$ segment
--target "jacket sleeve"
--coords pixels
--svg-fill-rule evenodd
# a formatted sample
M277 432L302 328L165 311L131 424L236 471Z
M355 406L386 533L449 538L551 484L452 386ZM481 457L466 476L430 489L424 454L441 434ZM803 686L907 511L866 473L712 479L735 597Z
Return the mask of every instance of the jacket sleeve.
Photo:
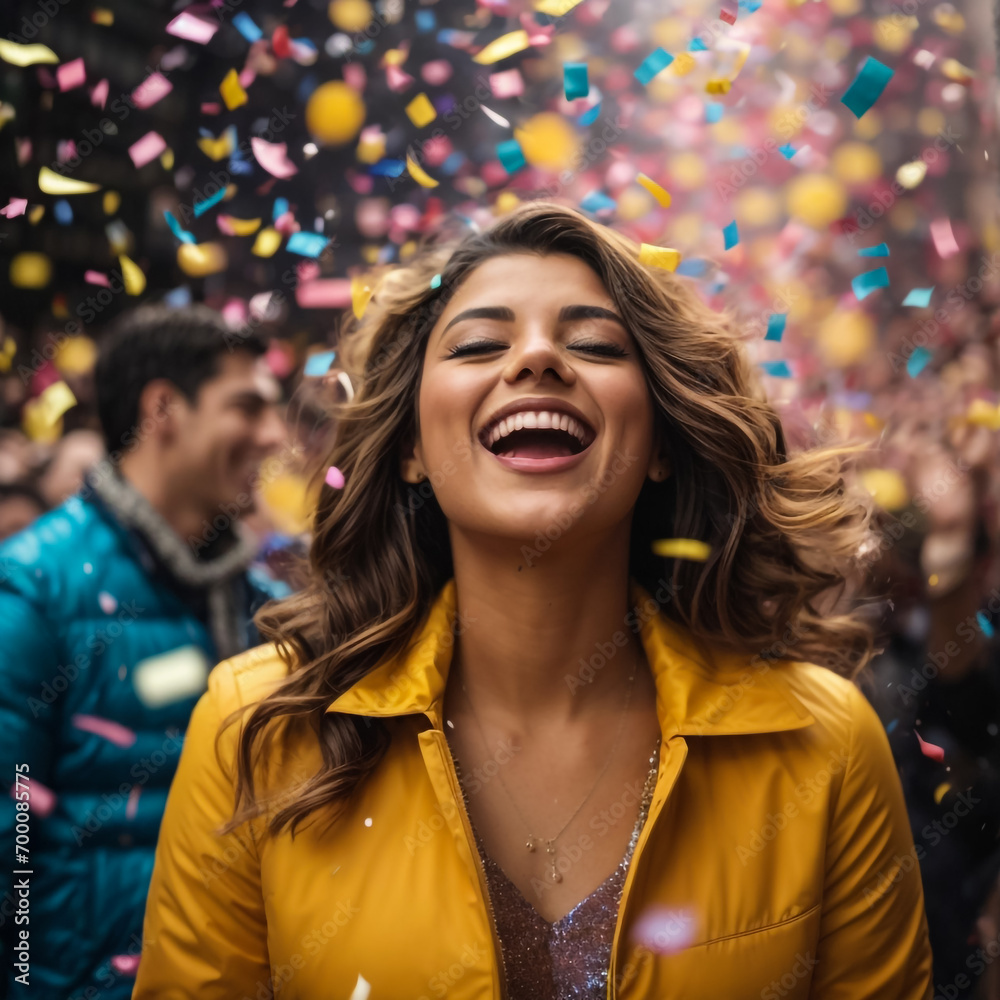
M876 714L858 689L851 685L848 696L851 721L848 763L834 808L828 835L824 893L819 944L810 995L815 1000L931 1000L933 994L931 957L918 856L910 830L903 794L886 735Z
M242 997L254 999L272 996L265 916L256 846L245 825L224 836L214 832L232 816L234 804L234 753L241 722L232 723L219 741L220 763L215 751L215 737L221 722L239 703L230 663L224 660L209 675L208 687L193 711L161 824L143 926L143 945L132 999L139 1000L224 1000Z

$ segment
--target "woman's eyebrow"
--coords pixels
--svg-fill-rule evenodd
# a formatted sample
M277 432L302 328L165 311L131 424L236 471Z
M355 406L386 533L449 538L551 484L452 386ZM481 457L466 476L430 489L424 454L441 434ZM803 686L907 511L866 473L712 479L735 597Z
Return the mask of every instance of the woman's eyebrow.
M456 315L445 327L442 331L442 336L454 325L461 321L469 319L492 319L509 322L514 321L515 317L514 311L508 307L502 306L482 306L468 309Z
M558 316L558 323L588 319L606 319L617 323L626 328L624 321L619 315L612 311L597 305L571 305L562 307ZM506 306L484 306L467 309L453 317L442 331L442 336L455 324L461 321L471 319L492 319L509 322L515 321L515 312Z

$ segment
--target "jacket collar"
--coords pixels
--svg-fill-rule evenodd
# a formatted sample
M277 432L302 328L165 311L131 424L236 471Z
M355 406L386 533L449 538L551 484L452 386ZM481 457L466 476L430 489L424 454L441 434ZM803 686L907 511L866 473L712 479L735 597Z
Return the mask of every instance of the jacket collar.
M657 710L664 739L676 735L729 735L787 731L811 725L815 720L784 681L780 665L751 666L751 654L726 652L697 641L689 632L657 611L644 619L642 609L656 606L651 595L634 580L630 580L630 599L638 622L642 622L640 636L657 688ZM387 717L425 713L437 729L442 727L441 713L443 697L452 656L453 626L456 615L456 589L453 577L440 591L413 643L403 654L386 659L326 707L326 711L377 717Z

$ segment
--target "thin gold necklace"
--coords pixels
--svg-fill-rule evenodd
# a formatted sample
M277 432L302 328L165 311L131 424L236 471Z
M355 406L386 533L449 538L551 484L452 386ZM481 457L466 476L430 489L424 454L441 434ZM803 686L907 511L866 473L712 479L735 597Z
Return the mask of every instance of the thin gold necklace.
M633 691L638 662L638 656L634 662L624 706L621 715L615 740L609 755L594 783L572 814L556 835L550 838L537 838L531 832L531 825L527 821L505 783L500 770L496 772L505 793L515 810L528 834L525 846L530 853L536 850L536 840L544 841L551 869L548 874L548 879L554 883L562 882L562 876L557 869L555 857L555 843L591 797L610 765L622 735ZM489 747L477 714L469 696L463 679L460 684L486 752L489 754Z

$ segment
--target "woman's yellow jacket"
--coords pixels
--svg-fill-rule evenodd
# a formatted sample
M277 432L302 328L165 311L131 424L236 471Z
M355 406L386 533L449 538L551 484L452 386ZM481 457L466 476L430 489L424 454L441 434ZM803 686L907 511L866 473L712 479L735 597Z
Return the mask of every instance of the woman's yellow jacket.
M931 963L920 875L897 774L879 719L854 685L819 666L803 662L760 663L758 658L707 649L658 611L659 604L633 580L630 626L638 630L655 679L662 743L655 793L624 884L610 965L608 997L634 1000L930 1000ZM328 710L384 719L393 737L386 755L333 826L318 821L271 839L245 826L223 837L213 831L232 815L234 724L220 741L222 767L212 747L220 720L239 705L258 700L279 684L287 671L271 645L261 646L218 664L193 714L162 824L144 922L144 940L133 1000L257 1000L273 994L289 1000L346 1000L367 994L371 1000L499 1000L507 995L485 882L442 726L441 705L450 662L456 608L454 579L443 588L409 651L382 664L331 703ZM301 737L274 745L264 779L270 796L320 768L316 739L303 730Z

